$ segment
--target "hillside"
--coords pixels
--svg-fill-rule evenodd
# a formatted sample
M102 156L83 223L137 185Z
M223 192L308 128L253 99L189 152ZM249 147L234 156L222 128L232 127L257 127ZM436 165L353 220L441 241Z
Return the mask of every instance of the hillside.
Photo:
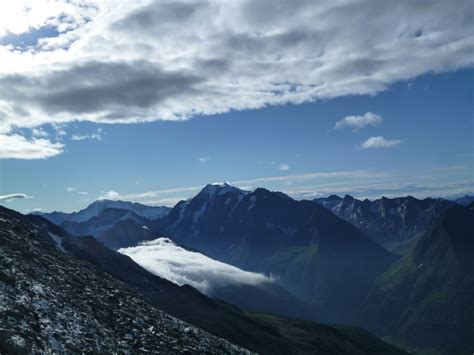
M54 304L58 307L51 308L46 323L55 324L63 303L77 312L80 324L98 324L97 329L110 327L109 338L100 339L96 333L78 333L72 344L82 350L87 342L104 341L103 350L118 349L120 341L117 336L130 329L131 335L124 335L124 348L129 349L138 337L147 342L142 322L133 317L147 316L152 318L152 322L160 322L160 318L169 319L161 310L231 342L263 354L291 354L314 353L317 345L303 345L300 341L282 333L278 328L232 305L206 297L190 286L179 286L149 273L127 257L107 248L91 237L72 237L59 227L39 216L25 215L0 207L0 249L2 253L0 289L2 297L7 298L10 305L19 291L15 278L27 274L29 288L25 291L31 298L30 286L38 282L45 283L48 291L44 296L47 304L55 296L65 294L64 298ZM180 327L182 322L174 320L170 324L173 329L170 341L177 346L185 346L189 343L192 348L211 353L241 352L239 348L191 326ZM335 342L321 334L317 346L329 348L332 353L401 354L399 350L358 329L354 338L353 333L341 332L341 338L352 337L350 348L345 342ZM2 333L4 344L21 343L16 335L28 337L19 327L23 319L27 319L40 338L37 347L54 348L58 343L41 330L36 308L31 310L33 318L9 318L10 311L4 308L1 316L2 328L9 330ZM111 318L102 318L103 314L114 312L118 304L126 309L123 328L116 331L113 324L123 316L113 314ZM105 303L108 299L109 282L120 289L116 292L124 294L112 303ZM129 303L143 307L143 311L127 308ZM331 332L332 326L320 325L321 329ZM157 324L153 329L161 329L166 337L166 329ZM153 341L150 346L160 347L162 343ZM32 302L33 308L45 304ZM180 334L181 330L195 334L191 335ZM88 302L87 298L98 302L93 304ZM60 340L66 344L66 334ZM67 318L64 327L69 327ZM29 317L29 310L23 317Z
M467 207L454 207L448 210L432 228L422 236L408 254L377 279L376 283L365 303L363 314L368 326L382 336L389 336L397 342L408 344L417 349L422 349L431 354L469 354L474 347L474 304L472 296L474 292L474 204Z
M75 258L65 252L62 239L53 234L49 240L10 215L0 211L0 351L7 354L48 353L145 353L149 352L180 353L184 352L233 353L246 353L243 349L172 317L152 306L136 295L123 283L87 262Z

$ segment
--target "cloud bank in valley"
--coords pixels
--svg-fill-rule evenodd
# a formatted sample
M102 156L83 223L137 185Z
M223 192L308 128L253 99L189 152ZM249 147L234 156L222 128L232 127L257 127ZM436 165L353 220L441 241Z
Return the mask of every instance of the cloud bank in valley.
M271 278L259 273L245 271L230 265L217 261L197 252L191 252L175 244L169 238L160 238L152 241L142 242L139 246L119 249L119 252L130 257L137 263L154 274L180 285L188 284L211 296L214 287L245 284L250 285L256 285L268 282L273 282Z
M4 34L37 36L37 44L24 47L20 39L0 43L0 133L15 140L25 153L0 149L0 157L24 158L27 154L34 158L50 157L62 153L63 146L50 137L23 141L13 135L15 128L30 130L46 124L63 124L74 121L87 121L101 123L133 123L160 120L182 120L198 115L211 115L235 110L254 109L272 105L307 102L349 95L372 95L387 89L395 82L411 79L423 74L451 71L473 65L474 29L471 23L474 11L471 1L459 0L454 7L449 1L402 2L388 8L385 2L367 1L345 1L325 2L280 0L256 1L193 1L179 2L152 0L133 2L115 0L41 1L35 6L32 1L18 0L18 6L2 9L5 21L0 24L0 40ZM42 35L41 29L46 27L57 31L56 35ZM19 18L31 22L19 25L5 20Z

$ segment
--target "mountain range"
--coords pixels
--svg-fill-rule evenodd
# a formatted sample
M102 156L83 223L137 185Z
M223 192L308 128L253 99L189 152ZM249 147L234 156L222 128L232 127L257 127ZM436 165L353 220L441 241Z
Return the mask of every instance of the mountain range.
M58 212L44 213L35 213L62 227L70 234L76 236L82 236L89 235L93 236L112 249L136 245L139 241L155 239L158 234L150 229L152 221L158 218L165 216L171 209L164 206L147 206L142 204L123 201L109 200L97 200L84 209L77 212L69 213Z
M397 258L376 243L372 241L351 224L341 219L325 208L311 201L297 201L280 192L273 192L260 188L252 192L243 191L226 184L220 185L208 185L192 199L178 203L166 216L156 221L155 229L179 243L195 248L214 258L245 269L275 275L280 285L307 302L325 311L328 320L339 322L354 322L357 311L371 287L376 277L385 270Z
M94 217L98 216L106 209L117 209L130 211L137 215L150 220L161 218L169 212L170 208L163 206L149 206L134 202L123 201L117 200L101 199L92 203L85 208L77 212L68 213L55 211L55 212L46 213L40 212L35 212L35 214L43 216L54 223L60 225L65 222L74 222L78 223L85 222Z
M391 342L421 354L469 354L474 336L473 287L473 207L470 196L451 201L437 198L417 199L413 197L382 198L371 201L333 195L311 201L297 201L282 193L259 188L253 191L245 191L226 184L209 184L192 198L181 202L158 218L149 218L130 208L117 208L116 201L98 201L81 212L61 215L60 228L51 223L49 228L58 228L75 241L75 255L87 260L131 286L155 305L169 313L248 349L266 353L275 340L263 332L259 337L265 345L247 338L251 332L262 332L261 326L270 328L286 339L277 347L285 346L288 351L313 350L327 339L320 339L312 332L317 328L324 333L322 325L305 326L307 321L333 322L362 326ZM152 274L139 281L144 273L117 256L113 250L150 244L166 239L194 255L250 272L266 275L273 282L256 284L222 284L204 295L163 273L153 271L145 257L134 259ZM221 318L254 327L241 338L239 332L232 328L222 327ZM215 298L241 306L246 312L235 314L232 306ZM150 286L152 276L161 280L159 291ZM163 270L178 266L178 260L170 260ZM215 311L202 297L219 305L219 311ZM161 277L170 279L184 286L166 283ZM54 222L56 213L42 215ZM175 299L185 303L187 307L179 307ZM301 335L297 343L305 346L299 347L292 342ZM286 316L304 319L291 321ZM184 259L191 267L194 261ZM190 294L181 295L186 288Z
M349 222L361 230L372 239L378 243L390 249L397 247L420 235L427 230L436 219L448 208L456 205L457 203L449 200L428 198L421 200L415 198L411 196L395 198L392 199L384 197L374 200L359 200L347 195L342 198L336 195L332 195L326 198L318 198L313 200L325 207L343 219Z
M113 352L119 350L123 352L210 353L246 353L239 345L263 354L326 353L402 354L401 350L383 342L367 332L353 327L329 326L270 315L245 312L232 305L206 297L190 286L178 286L146 271L128 257L109 249L92 237L73 237L61 228L40 216L22 214L0 207L0 283L2 298L0 324L0 348L7 353L58 352L76 353L85 352Z

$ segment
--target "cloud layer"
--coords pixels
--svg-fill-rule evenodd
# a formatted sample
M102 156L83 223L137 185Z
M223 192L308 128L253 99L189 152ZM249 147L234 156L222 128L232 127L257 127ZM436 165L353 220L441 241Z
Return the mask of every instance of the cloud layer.
M127 255L140 265L154 274L180 285L188 284L198 289L202 292L211 295L213 287L219 287L229 285L238 285L242 284L255 285L267 282L271 282L271 279L262 274L244 271L233 266L217 261L197 252L192 252L174 244L172 241L166 238L160 238L152 241L144 242L135 247L125 248L117 250L122 254Z
M0 202L7 202L18 199L25 199L30 198L32 197L22 193L17 193L13 194L5 195L0 195Z
M77 0L73 2L56 0L42 6L32 5L27 24L6 23L0 29L0 36L8 31L20 35L26 31L37 31L39 37L44 26L53 27L59 36L38 38L38 45L24 48L13 43L0 44L0 133L11 135L13 127L32 128L48 123L59 124L79 120L106 123L129 123L159 120L181 120L197 115L205 115L289 103L299 103L348 95L376 94L398 81L411 79L424 73L449 71L473 65L474 33L472 22L474 8L469 0L458 0L455 7L448 1L402 2L388 9L384 2L364 1L315 2L307 0L188 2L154 1L126 2L115 0ZM61 149L57 147L49 151L49 156L60 153ZM26 152L34 157L45 155ZM12 11L24 11L16 7Z
M47 139L39 138L28 139L20 135L16 134L8 135L4 134L0 134L0 159L6 159L10 158L19 159L43 159L58 155L63 152L64 145L60 143L54 143Z

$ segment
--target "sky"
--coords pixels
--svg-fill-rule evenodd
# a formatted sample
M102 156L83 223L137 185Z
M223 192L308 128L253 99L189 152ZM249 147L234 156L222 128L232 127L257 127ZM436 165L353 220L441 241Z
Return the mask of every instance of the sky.
M377 198L381 196L454 197L474 193L474 6L471 1L400 2L395 6L383 1L338 1L317 4L312 1L151 1L22 0L0 3L0 203L23 212L80 209L99 198L130 200L148 204L170 206L197 193L205 184L225 181L247 190L262 187L282 191L297 199L349 194L359 198Z

